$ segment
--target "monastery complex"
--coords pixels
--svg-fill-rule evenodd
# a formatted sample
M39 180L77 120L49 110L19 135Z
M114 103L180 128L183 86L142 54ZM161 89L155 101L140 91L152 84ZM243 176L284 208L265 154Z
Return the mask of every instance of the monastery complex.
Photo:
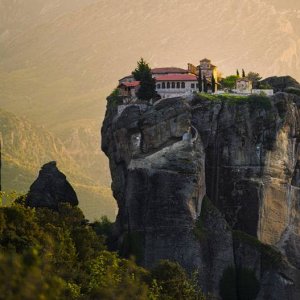
M188 63L187 69L173 67L155 68L151 70L153 78L156 80L156 90L161 98L168 98L182 96L186 97L191 95L195 92L199 92L199 91L208 93L221 94L225 92L220 89L220 85L218 81L218 68L210 62L212 61L206 58L201 60L198 66ZM131 98L136 98L136 93L139 87L139 81L135 81L133 74L120 79L118 87L120 95ZM252 82L246 77L243 78L238 78L236 82L236 88L232 91L237 94L248 94L261 92L261 90L252 90ZM267 95L273 94L272 90L265 90Z

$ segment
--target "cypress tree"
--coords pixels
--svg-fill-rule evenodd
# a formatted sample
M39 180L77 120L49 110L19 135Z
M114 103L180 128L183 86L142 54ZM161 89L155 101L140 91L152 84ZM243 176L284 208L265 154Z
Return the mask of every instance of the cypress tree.
M204 74L203 80L204 92L207 93L208 89L207 84L207 80L205 75Z
M216 83L214 75L212 74L211 82L212 86L212 92L215 93L215 87Z
M236 73L237 77L240 77L239 70L237 68Z
M247 76L246 75L244 69L242 69L242 76L243 78Z
M202 77L202 72L200 67L199 67L198 82L199 88L199 92L202 92L202 82L203 84Z

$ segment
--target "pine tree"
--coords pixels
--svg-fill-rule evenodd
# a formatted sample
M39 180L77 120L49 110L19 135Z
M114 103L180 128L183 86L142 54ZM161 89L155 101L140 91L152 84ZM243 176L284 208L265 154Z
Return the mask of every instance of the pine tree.
M243 78L247 76L246 75L244 69L242 69L242 76Z
M202 72L200 66L199 68L198 82L199 88L199 92L202 92L202 83L203 85L202 76Z
M207 93L208 89L206 76L204 74L203 80L204 92Z
M137 96L140 100L144 100L149 101L149 100L157 98L158 95L156 91L155 79L152 76L151 70L149 66L142 57L141 60L137 62L137 67L132 73L133 77L134 76L135 80L140 81L140 86L137 92Z
M236 73L237 77L240 77L239 70L237 68Z
M212 86L212 92L215 93L215 87L216 83L214 75L212 74L211 82Z

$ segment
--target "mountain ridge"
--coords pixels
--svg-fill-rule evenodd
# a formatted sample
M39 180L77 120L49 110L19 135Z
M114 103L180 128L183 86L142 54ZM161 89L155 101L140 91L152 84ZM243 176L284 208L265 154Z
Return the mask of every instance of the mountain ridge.
M40 168L43 164L53 160L57 161L59 165L64 171L72 183L79 196L80 206L85 212L88 218L99 218L103 215L108 215L112 220L115 214L114 201L111 195L109 188L95 184L94 180L83 170L61 141L55 136L39 126L31 123L27 120L23 118L17 117L10 112L6 112L0 109L0 131L3 143L2 147L3 171L2 169L3 177L2 188L7 191L15 191L23 193L28 191Z

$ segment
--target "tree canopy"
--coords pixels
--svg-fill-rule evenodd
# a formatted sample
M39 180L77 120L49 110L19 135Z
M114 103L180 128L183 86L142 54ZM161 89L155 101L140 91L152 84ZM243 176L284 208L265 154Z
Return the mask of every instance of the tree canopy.
M106 218L90 224L78 207L73 207L68 204L60 204L57 212L47 208L30 208L26 207L21 197L11 205L6 207L0 206L0 287L1 299L12 300L18 299L31 300L33 295L35 299L88 300L102 299L107 300L125 300L129 299L138 300L157 300L176 299L172 296L182 293L188 297L184 299L198 299L189 296L201 294L181 266L166 262L162 262L159 268L163 271L160 277L156 270L150 271L138 266L133 259L121 258L117 253L108 251L106 244L107 237L112 231L112 223ZM174 278L179 288L175 290L170 289ZM185 289L179 291L180 286Z
M253 89L254 88L259 88L259 82L262 78L259 73L254 72L250 72L247 74L248 80L249 78L252 82Z
M223 88L234 89L236 85L236 81L238 78L238 76L236 75L231 75L226 77L221 80L221 84Z

